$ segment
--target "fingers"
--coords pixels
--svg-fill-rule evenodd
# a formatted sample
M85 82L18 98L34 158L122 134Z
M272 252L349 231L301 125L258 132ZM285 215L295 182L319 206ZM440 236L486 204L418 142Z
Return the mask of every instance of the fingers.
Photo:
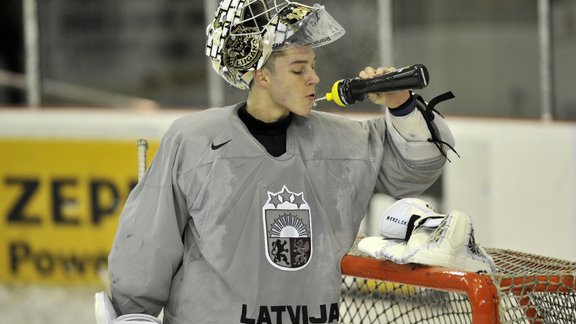
M359 73L359 77L363 79L368 79L373 78L377 76L395 71L396 69L392 67L377 67L379 68L375 69L372 67L368 66L363 70Z
M390 108L394 108L398 107L403 103L407 101L410 97L410 92L405 90L401 90L403 91L369 93L368 98L374 103L378 105L387 106ZM381 67L375 68L368 66L363 70L359 73L359 77L363 79L369 79L392 72L397 70L393 67Z

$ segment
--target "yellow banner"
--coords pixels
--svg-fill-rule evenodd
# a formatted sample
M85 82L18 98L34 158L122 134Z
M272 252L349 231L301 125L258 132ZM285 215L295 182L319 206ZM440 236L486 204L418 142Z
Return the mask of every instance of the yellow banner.
M107 256L111 247L120 212L129 193L137 181L137 146L135 141L0 139L0 260L0 282L51 283L99 283L99 272L106 269ZM151 143L149 157L157 150L158 143Z

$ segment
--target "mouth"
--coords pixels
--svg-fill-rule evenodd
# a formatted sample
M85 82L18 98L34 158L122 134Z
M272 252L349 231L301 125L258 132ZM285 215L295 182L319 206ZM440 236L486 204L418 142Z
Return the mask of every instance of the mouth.
M306 96L306 99L310 100L313 108L317 106L316 99L316 95L313 93Z

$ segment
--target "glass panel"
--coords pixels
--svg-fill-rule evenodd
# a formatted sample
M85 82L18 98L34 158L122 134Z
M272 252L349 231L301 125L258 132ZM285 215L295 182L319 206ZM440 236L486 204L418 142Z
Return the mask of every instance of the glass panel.
M125 106L125 102L106 94L119 94L153 100L163 107L208 107L207 73L213 73L204 54L205 34L204 1L174 0L166 3L153 0L98 1L63 0L38 1L44 104L49 106L70 105ZM455 93L457 99L441 104L440 111L455 115L520 117L539 118L541 113L539 65L538 0L393 0L393 42L392 46L395 65L399 67L417 63L424 63L430 71L430 86L418 92L428 99L449 89ZM320 95L328 91L337 79L356 76L365 66L380 66L378 35L378 0L318 0L347 30L346 35L333 44L317 49L317 68L321 81L317 89ZM558 119L576 119L576 60L576 2L571 0L551 0L554 115ZM3 45L0 49L0 69L14 73L23 73L24 61L21 0L5 0L0 6ZM24 104L23 91L0 78L0 106ZM224 84L224 104L230 104L245 99L246 93ZM345 111L378 111L380 107L364 102L350 107ZM342 111L332 103L323 102L318 109L330 111ZM81 87L53 90L54 81ZM82 98L83 90L106 91L94 94L92 99Z
M564 120L565 119L576 120L576 34L576 1L570 0L554 0L552 3L552 34L553 50L552 55L553 63L553 89L555 116L556 119Z
M405 0L394 2L395 35L395 56L399 65L406 64L418 61L428 66L430 73L430 86L421 92L428 98L451 89L456 94L456 99L443 103L440 110L445 113L462 115L536 117L540 116L538 69L539 58L538 52L537 13L536 1L512 0L465 0Z
M154 100L165 106L191 106L202 105L207 101L205 80L206 72L203 49L205 26L202 1L177 0L166 2L152 0L124 1L103 0L95 1L52 0L38 2L39 6L42 49L43 75L44 79L64 82L101 90ZM65 98L46 96L45 104L78 104ZM101 104L106 104L108 99L102 98Z

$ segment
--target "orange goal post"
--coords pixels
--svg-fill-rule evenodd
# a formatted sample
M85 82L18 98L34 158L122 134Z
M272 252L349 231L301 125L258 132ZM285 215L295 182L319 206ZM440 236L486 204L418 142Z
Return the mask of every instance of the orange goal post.
M340 309L341 323L469 323L477 324L500 323L540 323L561 324L576 323L576 262L567 261L510 250L489 248L484 249L493 257L497 267L497 273L489 275L415 264L400 264L363 255L357 248L353 248L342 260L342 297Z

